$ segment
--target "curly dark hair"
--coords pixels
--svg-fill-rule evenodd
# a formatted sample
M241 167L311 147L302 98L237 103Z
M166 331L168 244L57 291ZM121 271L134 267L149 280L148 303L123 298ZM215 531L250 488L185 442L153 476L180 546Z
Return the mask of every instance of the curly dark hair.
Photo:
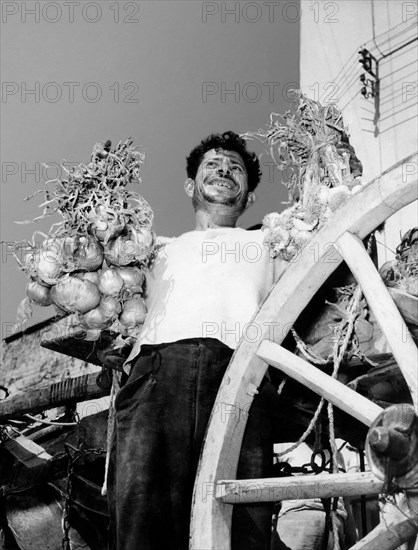
M201 141L200 145L196 146L190 153L186 160L186 167L188 178L195 179L199 167L206 152L212 149L222 149L236 152L242 157L248 176L248 183L249 191L254 191L260 181L261 175L260 163L256 153L247 151L246 141L233 131L228 131L221 134L213 134Z

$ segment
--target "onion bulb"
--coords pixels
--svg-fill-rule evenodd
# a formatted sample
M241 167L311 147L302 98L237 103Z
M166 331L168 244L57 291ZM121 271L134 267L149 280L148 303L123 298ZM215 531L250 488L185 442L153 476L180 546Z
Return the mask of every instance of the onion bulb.
M84 272L81 272L76 274L77 277L83 280L88 280L97 285L98 285L100 276L100 271L88 271Z
M112 319L120 313L122 309L122 307L119 301L116 297L112 296L103 296L99 304L98 309L100 310L104 317Z
M61 245L61 253L65 258L69 258L73 257L77 248L78 244L78 238L76 237L66 237L62 240Z
M41 246L40 253L41 257L52 258L59 257L57 258L62 258L65 252L64 247L65 242L68 249L75 245L73 245L73 238L69 238L63 239L55 237L56 238L49 238L44 241Z
M36 304L42 306L48 306L52 304L52 300L50 294L50 289L42 285L39 282L33 281L28 283L26 289L26 293L30 300Z
M294 228L299 231L312 231L316 226L318 222L317 221L313 223L309 224L302 220L294 217L293 222Z
M63 265L63 269L68 272L72 272L76 270L82 270L93 271L97 269L102 265L103 259L103 247L92 235L86 235L88 236L67 237L61 241L61 248Z
M34 254L34 261L36 265L36 273L40 283L45 283L51 286L57 283L58 280L63 273L64 262L63 261L63 239L57 238L47 238L42 244L39 253Z
M109 264L119 266L126 266L132 263L136 262L136 253L137 251L135 243L125 235L109 241L105 247L105 259Z
M129 299L125 301L122 312L119 318L120 323L127 328L134 328L135 326L143 324L146 316L146 307L144 302L141 296L136 294Z
M144 276L143 272L137 267L133 266L134 267L117 267L116 270L122 278L124 282L124 288L129 291L133 294L141 293L143 288Z
M63 272L62 265L62 261L61 257L56 255L51 251L45 252L41 252L38 260L36 264L36 273L41 282L43 282L49 285L53 285L57 283L59 279Z
M43 286L49 288L53 285L47 283L38 277L37 268L40 258L40 250L33 249L25 254L25 257L23 263L23 268L25 272L31 279L36 281Z
M51 290L51 297L55 304L60 308L68 312L72 312L77 311L81 313L85 313L97 307L100 301L100 293L98 288L95 284L88 280L83 280L75 276L67 275L60 279L57 283Z
M137 229L131 227L124 234L108 242L105 247L105 257L109 264L120 266L124 266L146 260L151 251L154 239L154 235L151 229L145 227Z
M88 271L94 271L101 267L104 258L103 247L94 237L88 235L85 237L80 237L79 240L78 245L75 251L74 258L76 269L84 269Z
M125 226L124 221L117 216L114 212L108 212L103 205L99 205L90 215L91 225L89 231L101 242L105 244L111 239L118 237L122 232Z
M330 188L324 185L321 185L318 192L318 199L321 204L325 206L328 204L328 203Z
M88 311L82 315L79 315L79 320L82 325L88 329L104 329L112 324L112 319L105 316L98 306Z
M99 278L99 282L98 287L101 293L107 296L118 296L123 286L123 280L119 273L114 269L110 268L102 271Z
M23 267L25 272L28 276L33 278L37 277L37 266L40 257L39 250L33 249L25 254L23 262Z
M345 204L351 197L351 193L349 189L343 185L333 188L329 189L328 200L328 204L330 209L334 212L339 208Z
M395 287L402 277L398 264L396 260L392 260L384 263L379 269L379 273L384 282L386 286L391 287Z

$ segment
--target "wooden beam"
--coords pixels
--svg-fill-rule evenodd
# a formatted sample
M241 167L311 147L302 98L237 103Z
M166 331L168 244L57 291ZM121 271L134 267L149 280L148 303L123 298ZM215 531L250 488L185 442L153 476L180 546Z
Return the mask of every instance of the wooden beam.
M264 360L268 364L273 366L279 369L287 375L306 386L355 418L359 420L368 426L370 426L383 409L363 396L344 385L323 372L303 359L297 356L275 343L264 340L260 345L257 351L257 356Z
M30 469L39 467L45 464L45 462L52 460L53 457L41 446L23 435L17 437L12 439L8 439L3 445L3 449L6 450L20 462Z
M290 477L242 480L221 480L216 483L215 497L223 502L231 504L265 502L276 502L285 500L327 498L338 496L372 495L382 493L384 482L380 480L370 472L358 472L346 474L325 474L313 476L294 476Z
M72 401L80 402L105 396L109 394L109 390L104 390L96 385L97 372L72 378L68 378L50 385L26 391L10 397L4 400L0 401L0 418L21 415L27 413L35 414L43 410L60 406Z
M418 415L418 350L409 331L390 294L361 241L358 237L346 231L337 241L337 248L359 283L369 305L386 338L394 356L410 390L416 412Z

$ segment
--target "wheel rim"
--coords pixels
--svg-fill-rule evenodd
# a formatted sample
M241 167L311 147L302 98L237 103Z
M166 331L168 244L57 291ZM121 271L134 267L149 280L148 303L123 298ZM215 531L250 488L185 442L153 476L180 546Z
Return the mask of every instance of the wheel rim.
M260 384L267 370L267 364L255 354L262 339L272 339L270 330L272 319L280 319L279 329L274 335L274 343L280 344L299 315L323 283L344 259L335 250L335 243L342 242L348 232L360 239L364 238L389 217L403 207L417 199L417 176L406 177L406 165L418 162L416 153L398 163L366 186L330 219L328 223L307 243L297 260L282 271L276 284L251 321L260 329L261 339L256 342L241 341L233 356L218 393L208 428L196 479L193 501L191 527L191 548L230 549L230 529L233 507L215 498L216 481L235 478L241 444L246 422L246 412L250 408L256 389ZM226 406L236 414L229 414L226 419L215 413ZM417 387L413 380L408 380L416 407Z

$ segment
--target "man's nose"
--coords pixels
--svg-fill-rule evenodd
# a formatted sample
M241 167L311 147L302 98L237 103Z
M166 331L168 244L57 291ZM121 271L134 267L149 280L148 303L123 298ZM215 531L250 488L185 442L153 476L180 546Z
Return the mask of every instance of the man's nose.
M230 174L231 172L230 165L228 159L224 159L221 163L218 169L218 171L219 171L225 174Z

